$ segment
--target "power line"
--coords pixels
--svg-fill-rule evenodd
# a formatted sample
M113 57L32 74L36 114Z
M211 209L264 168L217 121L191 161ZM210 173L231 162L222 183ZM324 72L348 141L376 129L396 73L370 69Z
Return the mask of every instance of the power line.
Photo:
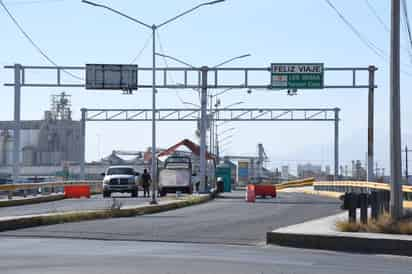
M147 47L149 44L149 43L152 39L152 35L150 34L146 40L143 46L138 53L132 60L130 63L130 64L134 64L137 60L139 60L144 51Z
M388 35L390 33L390 29L389 27L378 13L377 11L372 4L371 4L369 0L364 0L368 8L377 20L382 26L386 33L387 31ZM411 58L411 52L409 44L409 42L407 42L408 46L406 47L402 45L401 44L401 48L407 52L410 56ZM404 65L410 65L405 63ZM408 74L407 72L406 74Z
M17 6L17 5L21 6L24 5L39 4L43 4L57 2L62 2L67 0L31 0L33 1L27 0L29 1L16 1L10 2L6 1L7 5L13 5Z
M377 46L365 36L347 19L346 18L341 11L337 9L335 5L329 0L325 0L328 5L335 11L340 18L350 29L371 51L386 62L388 62L388 58L387 55L384 50L383 50ZM401 73L402 73L408 76L412 76L412 73L401 69ZM408 64L404 64L402 65L406 65Z
M371 41L367 38L359 31L357 29L335 6L330 0L325 0L328 5L335 11L340 18L349 28L358 38L365 45L379 57L383 59L385 59L385 55L383 50L378 47Z
M43 58L53 65L57 67L58 67L58 64L49 57L34 41L27 32L23 29L19 23L9 10L2 0L0 0L0 4L13 22L19 30L25 37L30 43L39 53ZM64 70L63 70L65 73L76 79L80 80L84 80L84 79L68 71Z
M159 44L159 48L162 54L165 55L165 53L160 37L159 31L157 29L156 31L157 39ZM175 93L177 97L182 105L185 105L183 98L182 98L177 90L175 90ZM166 68L169 68L167 60L165 56L162 56L162 58ZM172 74L168 74L170 77L173 83L177 83L174 80L173 76Z
M364 0L367 6L372 13L381 25L382 25L386 32L390 33L390 29L389 27L378 13L376 9L374 7L369 1L370 0Z
M405 26L405 30L407 35L409 48L409 54L411 61L412 59L412 52L411 54L412 46L412 37L410 25L409 19L408 12L407 4L405 0L402 1L403 18L403 22Z

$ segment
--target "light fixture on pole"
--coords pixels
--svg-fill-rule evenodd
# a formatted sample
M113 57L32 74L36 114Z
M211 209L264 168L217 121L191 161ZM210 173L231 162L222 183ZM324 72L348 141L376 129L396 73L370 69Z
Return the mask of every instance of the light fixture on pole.
M156 144L156 79L156 42L155 38L156 30L180 18L181 17L194 11L201 7L215 4L226 1L224 0L219 0L202 3L175 16L167 20L160 24L156 25L155 24L151 25L145 23L137 19L127 15L108 6L100 4L85 0L82 0L83 3L91 5L91 6L103 8L108 10L141 25L149 29L151 29L152 33L152 94L152 151L151 156L152 184L152 195L151 204L157 204L156 198L157 176L157 167Z

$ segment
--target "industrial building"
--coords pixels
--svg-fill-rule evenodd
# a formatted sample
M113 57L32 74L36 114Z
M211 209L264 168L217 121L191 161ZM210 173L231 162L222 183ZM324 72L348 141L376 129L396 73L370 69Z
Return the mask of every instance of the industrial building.
M80 149L83 141L80 134L81 126L80 121L73 121L71 117L70 100L70 95L63 93L57 95L53 95L51 99L51 109L44 112L44 120L29 120L21 121L19 156L20 162L22 166L60 166L66 163L79 163L81 158L81 153ZM14 139L14 121L0 121L0 167L7 167L12 166L13 162L12 155Z

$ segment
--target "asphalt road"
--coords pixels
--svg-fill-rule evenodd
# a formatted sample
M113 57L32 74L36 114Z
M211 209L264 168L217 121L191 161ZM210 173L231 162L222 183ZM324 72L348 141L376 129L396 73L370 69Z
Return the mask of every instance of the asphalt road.
M106 209L110 208L113 202L113 199L107 198L103 198L102 195L94 195L89 199L84 198L78 199L66 199L57 201L42 203L26 205L6 207L0 207L0 217L13 216L18 216L38 214L48 213L65 212L71 211L90 210ZM141 197L135 198L131 198L129 194L116 193L112 196L124 205L136 205L144 203L148 203L150 199ZM139 192L140 197L141 196L141 192Z
M0 273L20 274L25 273L35 274L64 273L69 274L73 273L102 274L110 273L183 274L197 273L202 274L210 273L263 274L275 273L280 274L333 274L353 273L374 274L399 274L412 273L412 258L380 255L363 255L276 247L215 245L203 244L142 242L129 242L89 240L2 238L0 242Z
M14 236L74 238L116 240L175 242L198 243L215 243L255 245L264 243L266 232L282 227L333 214L339 212L340 201L330 198L294 193L279 193L279 198L273 199L257 200L255 204L246 203L244 199L244 192L227 193L226 197L208 203L152 215L148 215L129 218L121 218L54 225L38 227L0 233L0 236Z

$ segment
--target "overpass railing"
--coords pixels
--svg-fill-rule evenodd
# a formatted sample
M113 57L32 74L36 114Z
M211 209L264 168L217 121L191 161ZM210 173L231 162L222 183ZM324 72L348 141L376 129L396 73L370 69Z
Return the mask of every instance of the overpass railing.
M380 190L384 190L389 191L391 187L386 183L369 182L361 181L336 181L332 182L328 181L320 181L313 183L314 190L319 191L324 191L344 193L348 192L348 193L352 192L359 193L369 193L372 191ZM405 200L412 200L412 186L408 185L402 185L403 196Z
M291 188L304 187L309 186L313 186L314 182L315 182L315 178L305 178L305 179L290 181L278 184L276 184L276 189L280 190L282 189Z

